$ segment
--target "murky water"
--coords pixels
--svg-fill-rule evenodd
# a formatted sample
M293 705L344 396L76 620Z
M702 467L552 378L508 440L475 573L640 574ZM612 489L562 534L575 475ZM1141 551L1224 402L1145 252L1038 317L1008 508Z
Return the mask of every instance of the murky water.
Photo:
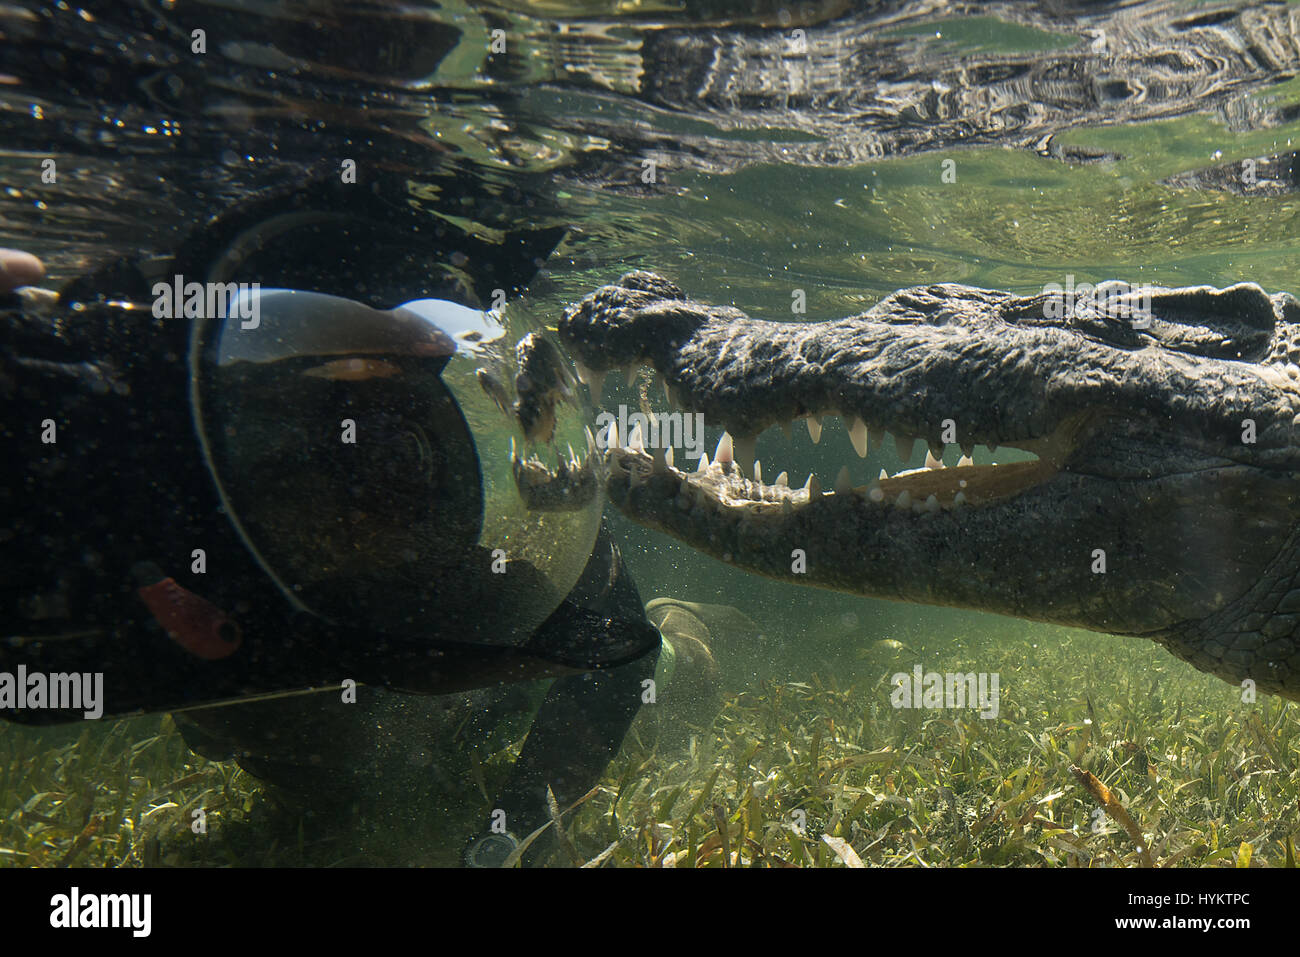
M192 229L257 192L303 183L349 160L405 181L403 204L490 240L512 230L562 227L566 234L514 308L552 326L566 306L630 269L654 269L704 303L733 304L753 317L814 322L860 313L900 287L951 281L1027 294L1064 281L1226 286L1243 280L1300 294L1296 184L1259 194L1198 186L1178 176L1295 150L1300 134L1300 34L1257 26L1264 16L1297 26L1293 7L1247 7L1219 25L1181 26L1202 8L1170 2L1088 13L1027 6L971 16L940 3L855 13L845 4L749 5L741 18L692 2L608 16L585 4L416 4L358 12L326 2L287 7L251 2L0 5L0 244L42 255L53 287L117 256L168 254ZM654 734L638 724L573 832L584 860L619 837L651 830L651 855L622 846L615 863L704 862L714 803L775 857L798 857L782 836L798 811L876 864L1131 861L1122 837L1088 843L1091 800L1062 769L1093 751L1095 773L1114 772L1165 855L1201 864L1249 839L1260 862L1280 865L1289 831L1272 816L1295 797L1296 714L1277 699L1265 702L1258 730L1240 717L1234 691L1145 643L943 608L887 603L766 581L708 558L606 510L641 596L733 606L751 621L714 649L724 702L714 722L693 713L653 751ZM248 774L190 755L165 719L35 732L0 725L9 770L0 785L0 864L56 864L95 813L105 834L77 852L122 863L454 862L508 771L543 687L495 693L496 721L468 720L461 698L414 719L438 744L398 741L390 777L376 777L374 805L416 807L421 825L371 809L363 824L324 824L318 845L264 858L253 852L270 798ZM941 671L1000 672L1004 697L998 732L965 712L929 721L890 709L886 678L920 664ZM838 419L815 446L801 427L790 440L771 429L757 443L765 473L815 470L826 486L847 462L857 483L902 466L891 448L856 459ZM984 840L994 804L1062 790L1071 796L1043 808L1068 836ZM925 834L924 853L888 832L895 798L966 815L965 831L913 815L897 828ZM197 850L177 821L201 804L226 826ZM650 383L610 378L600 408L639 407ZM1258 55L1216 60L1232 29L1268 36ZM1190 780L1202 781L1177 825L1158 808ZM1152 759L1149 774L1115 757L1126 742ZM804 863L836 862L814 834ZM721 430L710 422L704 445L712 452ZM851 763L888 747L896 757ZM623 831L604 829L611 804Z

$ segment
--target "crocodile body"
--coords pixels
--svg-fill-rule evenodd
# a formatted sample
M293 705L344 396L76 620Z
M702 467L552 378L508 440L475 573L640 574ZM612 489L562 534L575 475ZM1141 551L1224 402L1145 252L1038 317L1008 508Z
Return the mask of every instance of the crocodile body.
M1155 640L1203 671L1300 700L1300 303L1287 293L1269 295L1254 284L1135 291L1103 286L1097 295L1064 302L947 284L900 290L860 316L822 323L759 321L735 309L696 302L666 278L640 271L602 288L566 311L558 328L589 384L611 369L651 365L674 402L727 431L711 463L674 463L627 435L606 453L608 498L627 516L741 568L782 580L902 601L970 608ZM759 434L803 420L816 442L828 416L840 416L850 439L838 477L812 475L802 488L753 459ZM928 448L925 465L863 483L857 458L883 441L895 445L906 463L915 443ZM1011 464L973 464L1001 445L1032 453Z

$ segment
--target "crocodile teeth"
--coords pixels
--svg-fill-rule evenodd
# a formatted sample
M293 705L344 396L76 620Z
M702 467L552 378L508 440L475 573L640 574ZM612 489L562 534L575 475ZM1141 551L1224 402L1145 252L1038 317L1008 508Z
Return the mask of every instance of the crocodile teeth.
M945 467L942 458L936 457L932 451L927 448L925 467L929 469L941 469Z
M606 446L607 449L615 449L620 448L617 421L610 421L608 428Z
M706 453L702 453L697 468L697 473L702 473L707 472L710 466L710 463Z
M628 441L628 448L637 451L645 451L643 434L641 424L638 422L634 427Z
M879 473L878 479L883 481L884 480L888 480L889 476L886 470L882 468Z
M606 372L597 372L579 362L576 363L579 380L588 386L594 398L600 398L603 388Z
M883 501L884 497L884 492L878 485L869 489L868 496L872 502L879 503Z
M723 464L732 463L734 459L733 443L731 435L724 431L716 447L714 461L717 464Z
M837 475L834 488L836 495L846 494L852 490L850 475L847 466L842 466Z
M857 454L861 459L866 456L868 448L868 428L861 418L855 417L849 429L849 437Z
M668 446L664 453L666 465L670 468L674 466L674 450L672 446Z
M973 458L968 454L963 454L958 461L958 467L965 467L974 465Z
M755 483L761 486L762 484L762 478L761 461L755 460L753 468L753 479Z
M908 490L905 489L900 492L895 501L895 505L899 508L905 509L910 507L911 503L911 496Z
M953 505L958 507L964 505L967 499L964 492L959 491L953 498Z
M811 439L814 444L819 443L822 432L822 424L819 416L811 415L805 419Z
M786 471L782 471L776 478L775 483L776 486L784 487L788 487L788 474Z
M752 475L755 461L756 437L738 438L732 440L734 460L745 475Z
M810 473L803 489L808 492L810 499L816 498L821 495L822 488L820 482L815 474Z
M935 512L939 510L940 506L937 498L934 494L930 494L926 499L924 504L926 509L931 512Z

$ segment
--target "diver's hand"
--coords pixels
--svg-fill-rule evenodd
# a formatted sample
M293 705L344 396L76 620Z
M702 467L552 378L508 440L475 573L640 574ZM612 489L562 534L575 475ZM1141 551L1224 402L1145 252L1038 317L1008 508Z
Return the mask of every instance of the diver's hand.
M8 293L20 287L34 284L44 276L44 265L37 257L22 251L0 248L0 294Z

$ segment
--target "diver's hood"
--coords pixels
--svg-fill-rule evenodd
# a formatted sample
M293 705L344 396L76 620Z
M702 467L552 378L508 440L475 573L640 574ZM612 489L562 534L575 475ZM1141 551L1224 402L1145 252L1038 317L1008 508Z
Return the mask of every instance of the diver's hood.
M6 503L12 534L1 543L3 613L20 621L0 643L0 673L103 673L105 714L169 710L332 687L349 680L423 692L440 692L615 666L642 656L658 635L565 601L591 559L603 505L588 402L555 344L525 321L431 297L386 309L377 271L387 268L391 286L416 295L454 295L463 301L522 286L559 235L508 235L497 245L461 233L452 223L407 225L391 209L375 219L370 198L328 186L296 193L292 202L244 206L207 228L174 261L113 270L63 290L61 306L72 308L54 343L39 322L25 325L31 342L5 342L3 374L26 377L15 395L14 421L41 421L55 407L70 424L57 446L36 446L5 484L31 493ZM38 723L80 717L81 711L2 710L10 719ZM346 274L369 302L271 286L271 282L338 292Z

